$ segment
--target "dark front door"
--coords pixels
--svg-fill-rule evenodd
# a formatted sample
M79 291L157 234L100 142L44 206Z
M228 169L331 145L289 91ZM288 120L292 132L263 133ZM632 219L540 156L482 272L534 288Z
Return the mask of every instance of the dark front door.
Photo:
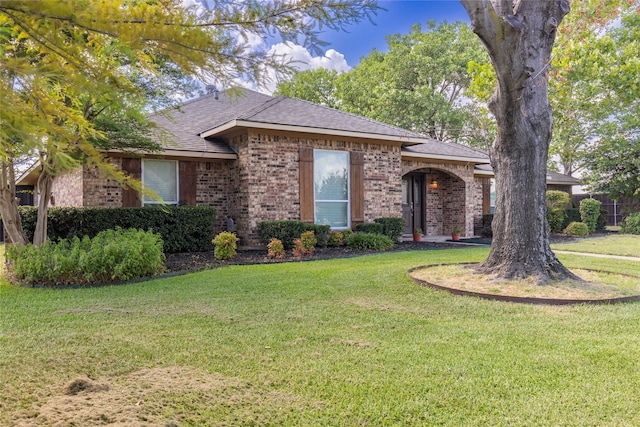
M415 228L420 228L424 230L424 222L423 218L424 210L424 175L411 174L405 176L402 181L403 216L405 223L405 234L411 234Z

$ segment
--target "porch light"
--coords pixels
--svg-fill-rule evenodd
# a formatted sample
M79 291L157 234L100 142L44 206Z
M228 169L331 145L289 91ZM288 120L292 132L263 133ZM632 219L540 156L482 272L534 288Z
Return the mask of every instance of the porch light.
M438 188L438 184L436 180L434 180L436 179L432 180L428 186L431 189L436 189Z

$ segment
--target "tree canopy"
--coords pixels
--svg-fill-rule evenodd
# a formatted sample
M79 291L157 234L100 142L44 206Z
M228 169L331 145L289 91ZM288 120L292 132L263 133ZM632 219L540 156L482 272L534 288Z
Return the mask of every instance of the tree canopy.
M129 185L140 186L105 161L101 150L112 148L158 148L147 136L149 129L144 114L152 107L175 102L192 80L225 84L238 79L250 79L259 84L265 83L271 69L285 74L291 70L280 56L249 48L250 37L278 37L315 49L322 45L318 34L325 28L338 28L371 16L378 8L373 1L331 0L288 0L241 2L230 0L211 0L186 9L180 0L107 0L96 2L88 0L5 1L0 2L0 156L2 162L0 210L8 232L13 242L24 243L15 209L15 181L12 162L18 155L29 154L39 156L41 168L38 189L41 199L39 222L44 217L44 227L36 236L41 241L46 238L46 212L52 180L63 171L85 163L96 165L113 177ZM129 138L129 130L138 137Z
M438 140L465 142L475 145L483 145L488 137L479 131L473 107L465 96L465 91L471 82L469 63L488 64L488 58L480 43L465 23L457 22L452 24L429 21L425 32L419 24L414 25L408 34L394 34L387 38L388 52L374 50L351 71L340 74L323 70L308 71L297 73L290 82L278 84L277 93L312 101L428 135Z
M630 144L637 140L640 129L638 115L640 108L640 61L637 56L640 49L640 3L626 0L615 0L604 3L592 0L574 1L573 11L560 28L557 45L553 53L550 90L550 100L554 113L554 135L550 151L552 163L557 161L563 173L571 175L581 171L587 176L594 167L602 147L606 151L616 139L619 145L625 141Z

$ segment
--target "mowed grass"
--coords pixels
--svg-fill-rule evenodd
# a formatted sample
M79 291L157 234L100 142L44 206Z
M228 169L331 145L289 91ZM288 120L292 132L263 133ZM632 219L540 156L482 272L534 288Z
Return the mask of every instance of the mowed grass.
M624 256L640 257L640 236L636 235L625 235L608 235L604 237L597 237L579 238L575 243L559 244L555 244L551 245L552 250L561 250L579 252L601 254L606 254Z
M483 249L401 252L338 260L251 266L235 266L135 284L72 290L37 290L0 285L0 425L29 424L71 379L85 376L119 391L143 370L165 368L210 382L210 387L180 388L168 379L165 388L149 391L141 386L117 404L134 407L139 417L161 425L173 420L179 425L273 425L374 426L417 425L462 426L495 425L578 426L640 426L639 394L640 374L640 304L556 307L509 304L462 297L417 286L407 278L407 268L425 264L481 261L489 251ZM559 257L568 267L597 268L628 274L640 271L638 263L621 260L603 260L571 255ZM99 425L118 416L93 410L95 418L75 425ZM85 404L96 404L100 394L95 392Z

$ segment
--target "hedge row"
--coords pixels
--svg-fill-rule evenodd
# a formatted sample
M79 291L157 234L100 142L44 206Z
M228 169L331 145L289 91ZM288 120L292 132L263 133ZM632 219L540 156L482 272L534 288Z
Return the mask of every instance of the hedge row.
M91 207L75 208L48 208L48 236L51 241L55 242L61 239L82 238L86 236L92 238L102 231L120 227L124 229L133 228L144 230L151 230L160 235L164 243L164 253L171 253L208 251L213 247L211 242L214 236L214 221L216 217L216 209L208 206L164 206L166 207L112 208L95 208ZM37 207L19 207L24 231L28 239L32 240L35 229L37 214Z

